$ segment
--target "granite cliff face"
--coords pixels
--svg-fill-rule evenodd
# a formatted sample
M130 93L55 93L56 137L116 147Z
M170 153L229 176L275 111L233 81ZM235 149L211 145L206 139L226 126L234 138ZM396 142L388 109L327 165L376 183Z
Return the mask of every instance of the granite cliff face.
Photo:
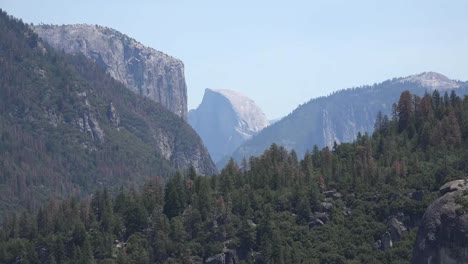
M243 157L258 156L273 143L284 146L288 149L295 149L299 155L303 155L306 150L312 150L314 144L321 148L325 146L332 147L334 143L350 142L354 140L359 132L364 133L372 133L377 114L379 111L390 116L392 108L392 104L398 102L401 92L408 90L412 93L422 95L426 92L431 92L435 89L445 91L457 88L457 94L461 95L466 94L465 83L454 81L440 74L432 72L426 72L421 74L400 78L395 78L375 85L348 89L336 92L328 96L314 99L300 106L287 116L263 130L257 135L239 147L232 155L239 162Z
M418 230L416 241L414 246L412 264L457 264L468 263L468 185L467 180L457 180L448 183L441 187L440 191L442 196L432 203L425 212L422 223Z
M197 132L201 137L209 151L211 156L215 162L230 154L241 144L256 134L268 125L268 121L265 115L260 108L256 105L254 101L232 90L216 90L206 89L204 97L198 108L189 112L189 123Z
M154 49L146 47L135 40L115 30L105 27L94 25L77 24L60 26L52 25L41 25L33 27L34 31L54 48L73 54L80 53L93 60L102 67L115 79L121 82L129 89L138 94L148 97L162 105L172 112L186 120L187 116L187 89L184 74L184 66L181 61Z

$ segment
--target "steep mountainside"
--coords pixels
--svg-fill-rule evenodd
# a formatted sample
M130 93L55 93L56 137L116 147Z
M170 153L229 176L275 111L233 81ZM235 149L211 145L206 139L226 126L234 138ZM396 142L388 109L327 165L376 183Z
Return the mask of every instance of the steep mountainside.
M81 55L71 56L56 51L40 41L37 35L26 25L1 12L0 19L0 212L26 206L34 210L41 201L50 198L85 193L104 186L112 190L123 185L138 185L150 177L167 177L177 169L192 166L200 173L211 174L217 171L199 136L186 122L157 103L133 93L113 79L94 63Z
M129 89L138 94L146 96L161 104L180 117L187 119L187 89L184 74L184 66L181 61L154 49L146 47L133 39L115 30L103 26L78 24L58 26L54 25L40 25L33 28L38 35L52 46L67 53L80 53L93 60L107 71L112 77L126 85Z
M312 150L314 145L331 147L335 142L339 143L353 141L358 133L372 132L378 111L390 115L392 110L392 104L397 101L402 91L408 90L412 93L423 95L426 91L431 92L435 89L443 91L457 88L457 94L466 94L466 84L451 80L440 74L432 72L428 72L408 77L389 80L379 84L343 90L328 96L310 100L296 109L286 117L263 130L256 136L242 145L234 152L233 157L237 160L253 155L258 156L273 143L284 146L288 149L294 149L301 155L307 150Z
M215 162L232 153L236 148L268 125L268 121L265 115L260 108L256 105L254 101L232 90L216 90L206 89L204 97L198 108L189 112L189 122L202 138L209 151L211 156Z

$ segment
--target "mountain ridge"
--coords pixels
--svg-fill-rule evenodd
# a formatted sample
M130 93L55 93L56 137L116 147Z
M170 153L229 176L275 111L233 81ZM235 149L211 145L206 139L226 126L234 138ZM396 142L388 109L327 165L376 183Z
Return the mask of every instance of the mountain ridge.
M390 115L392 111L392 104L398 100L401 92L407 90L415 94L422 95L429 90L417 77L426 77L430 80L435 76L444 80L448 78L441 74L430 72L428 76L426 72L406 77L389 79L379 83L340 90L325 96L314 98L300 105L289 114L277 122L264 129L233 152L232 157L238 162L253 155L258 156L273 143L283 146L290 150L295 149L301 156L315 145L321 148L327 146L331 148L335 143L349 142L353 141L358 133L369 133L373 131L376 116L379 111L383 114ZM462 95L468 93L463 88L467 86L464 82L451 80L448 84L450 88L455 85ZM228 157L217 163L219 168L227 163ZM448 89L443 92L452 90Z

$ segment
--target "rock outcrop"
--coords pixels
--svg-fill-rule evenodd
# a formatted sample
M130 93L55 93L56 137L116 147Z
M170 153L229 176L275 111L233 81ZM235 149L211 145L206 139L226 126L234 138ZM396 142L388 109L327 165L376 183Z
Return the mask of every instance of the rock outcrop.
M407 229L405 225L395 217L391 217L389 221L387 223L388 232L390 233L392 241L399 241L404 238L407 234Z
M400 78L398 81L401 83L412 83L417 84L421 86L430 90L449 90L458 88L461 86L460 83L450 79L442 74L434 72L424 72L419 74L409 76L404 78Z
M184 66L181 61L154 49L145 46L133 39L113 29L95 25L76 24L78 25L41 25L32 27L36 33L53 47L68 53L76 54L80 53L93 60L102 67L115 79L121 82L128 88L138 94L148 97L162 105L172 112L186 120L187 116L187 89L184 74Z
M464 180L458 180L446 184L439 190L442 196L435 201L429 206L424 215L421 226L419 228L413 251L412 264L431 264L448 263L452 264L464 263L468 263L468 181Z
M198 133L204 142L211 156L215 162L220 160L227 155L230 155L236 148L268 125L268 121L265 115L260 108L256 105L254 101L232 90L216 90L206 89L204 97L201 103L196 110L191 110L189 114L189 123Z
M235 264L237 263L236 258L236 252L233 250L226 249L223 253L218 254L208 258L205 262L207 264Z

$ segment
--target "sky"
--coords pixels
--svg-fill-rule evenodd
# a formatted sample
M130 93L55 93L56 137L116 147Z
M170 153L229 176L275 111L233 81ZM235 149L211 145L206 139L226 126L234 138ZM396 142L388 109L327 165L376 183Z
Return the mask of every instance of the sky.
M132 1L114 0L73 0L0 0L0 8L27 23L65 24L78 23L97 24L114 28L146 45L178 58L184 62L188 94L189 109L196 108L202 100L205 88L235 90L253 99L271 120L288 114L299 105L315 97L327 95L336 90L381 82L394 77L402 77L427 71L436 71L453 79L468 80L468 15L468 1L464 0L394 0L390 1L368 0L290 0L286 1L242 0L232 1L206 0L136 0Z

